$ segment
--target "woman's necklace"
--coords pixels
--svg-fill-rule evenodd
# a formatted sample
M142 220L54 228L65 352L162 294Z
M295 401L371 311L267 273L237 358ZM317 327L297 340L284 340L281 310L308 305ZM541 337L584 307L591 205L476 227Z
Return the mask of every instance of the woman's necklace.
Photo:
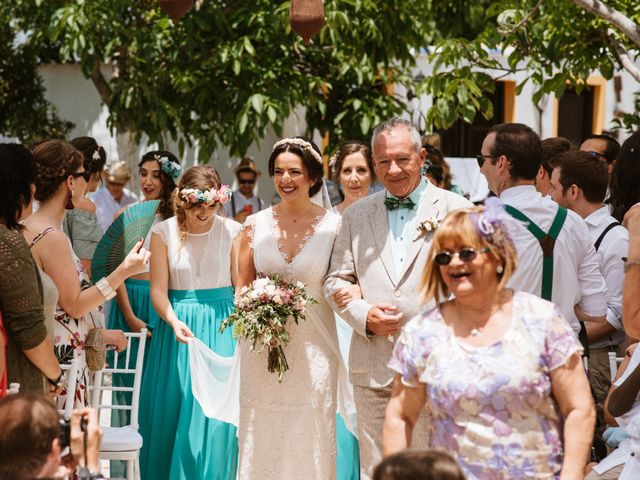
M292 220L294 222L292 223L297 223L297 219L304 217L304 215L312 209L314 205L312 203L306 210L295 217L284 212L281 207L280 207L276 213L284 216Z

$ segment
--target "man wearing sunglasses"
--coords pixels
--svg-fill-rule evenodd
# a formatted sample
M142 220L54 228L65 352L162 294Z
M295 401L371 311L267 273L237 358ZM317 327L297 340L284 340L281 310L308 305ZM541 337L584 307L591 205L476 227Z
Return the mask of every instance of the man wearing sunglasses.
M452 210L472 206L471 202L459 195L437 187L422 177L421 170L427 151L422 147L420 134L412 123L397 117L383 122L374 129L372 140L372 153L375 172L385 189L360 200L345 210L333 250L330 268L324 284L325 296L336 313L353 327L349 361L350 380L353 385L357 416L361 474L362 480L369 479L374 467L382 458L381 440L385 410L391 395L394 372L387 365L392 352L393 343L405 322L420 312L423 306L419 298L419 290L431 239L437 225ZM341 289L354 284L360 285L362 298L353 299L342 308L338 307L333 295L340 295ZM424 417L416 426L415 438L428 439Z
M526 125L514 123L497 125L491 128L483 143L481 153L476 157L490 188L507 207L507 212L520 221L522 226L513 236L518 254L518 267L508 285L512 288L535 294L554 302L577 334L581 330L580 321L606 322L606 288L589 235L585 222L576 213L562 208L548 197L544 197L535 189L535 180L541 164L542 146L539 136Z
M258 197L254 195L254 191L257 180L261 173L257 168L253 159L247 157L243 158L235 169L236 178L238 187L233 193L230 201L224 205L224 209L226 216L232 218L243 224L248 216L265 208L264 202Z
M586 138L580 146L580 150L605 162L606 162L608 174L610 176L620 148L620 144L613 138L607 135L599 134L594 134Z

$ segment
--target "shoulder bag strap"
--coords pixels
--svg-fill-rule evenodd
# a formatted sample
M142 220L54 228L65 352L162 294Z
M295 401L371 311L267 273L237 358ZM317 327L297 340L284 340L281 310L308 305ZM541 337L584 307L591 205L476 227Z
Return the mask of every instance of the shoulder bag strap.
M594 245L594 247L596 251L597 252L601 244L601 243L608 232L613 228L621 225L620 223L616 221L609 224L600 235L596 241Z

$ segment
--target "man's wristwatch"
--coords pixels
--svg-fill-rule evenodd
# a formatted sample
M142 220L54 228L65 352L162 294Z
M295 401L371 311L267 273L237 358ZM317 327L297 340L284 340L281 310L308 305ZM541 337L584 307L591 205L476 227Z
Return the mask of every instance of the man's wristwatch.
M61 372L57 379L53 380L49 378L47 378L47 380L50 385L56 389L59 389L64 386L66 378L65 379L65 374L64 370L61 370Z

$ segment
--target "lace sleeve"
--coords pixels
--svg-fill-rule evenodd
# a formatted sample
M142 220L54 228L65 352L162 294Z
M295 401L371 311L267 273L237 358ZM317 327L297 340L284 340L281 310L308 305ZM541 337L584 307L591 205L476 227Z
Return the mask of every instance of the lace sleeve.
M254 250L255 244L255 238L256 220L254 214L248 217L243 225L243 233L250 238L250 247Z
M47 335L42 302L42 289L36 265L30 254L28 246L20 234L9 230L3 227L0 231L0 292L0 308L3 314L5 327L20 348L24 350L33 348L40 344Z

